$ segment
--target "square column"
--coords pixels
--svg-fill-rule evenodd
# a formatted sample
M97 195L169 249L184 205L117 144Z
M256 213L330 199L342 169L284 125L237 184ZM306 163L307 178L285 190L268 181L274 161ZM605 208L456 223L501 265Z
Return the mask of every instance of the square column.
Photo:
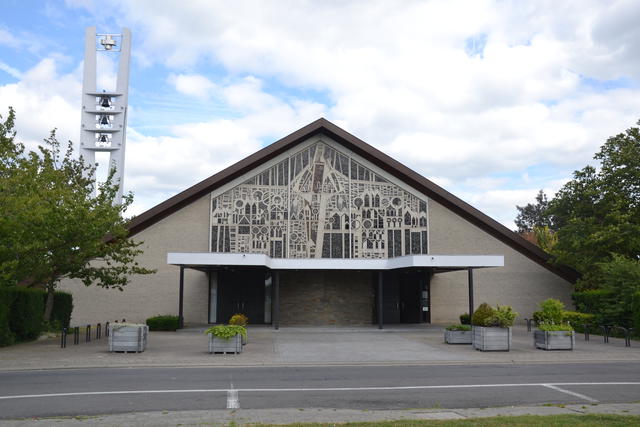
M280 272L274 269L273 274L273 297L272 320L273 327L275 330L279 330L280 298L279 288L280 280Z

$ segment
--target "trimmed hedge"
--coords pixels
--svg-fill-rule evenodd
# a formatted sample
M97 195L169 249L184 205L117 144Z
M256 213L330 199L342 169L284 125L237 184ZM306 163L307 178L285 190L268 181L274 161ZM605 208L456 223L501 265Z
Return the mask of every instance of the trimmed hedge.
M0 347L7 346L13 344L15 340L15 337L9 326L9 321L14 295L12 289L4 288L0 288Z
M45 290L19 287L0 288L0 347L10 345L16 342L34 340L45 330L46 324L43 319L44 310L46 302L46 294ZM73 306L72 295L64 292L54 292L54 306L51 319L52 323L62 327L68 327Z
M70 320L73 308L73 299L71 294L66 292L56 291L54 294L54 301L53 310L51 314L51 322L55 323L59 326L69 328ZM46 291L44 297L45 305L46 303Z
M577 311L585 313L589 313L596 314L602 307L604 303L605 305L612 296L612 292L605 289L593 289L591 290L580 291L572 293L572 298L575 304Z
M172 315L159 315L146 319L146 323L149 327L149 331L176 331L179 326L179 317Z
M640 336L640 291L638 291L633 294L632 301L633 315L632 321L636 336Z
M16 341L27 341L37 339L44 327L43 317L44 307L43 291L38 289L20 288L15 288L10 291L14 293L13 302L11 306L9 321L9 328L14 333Z

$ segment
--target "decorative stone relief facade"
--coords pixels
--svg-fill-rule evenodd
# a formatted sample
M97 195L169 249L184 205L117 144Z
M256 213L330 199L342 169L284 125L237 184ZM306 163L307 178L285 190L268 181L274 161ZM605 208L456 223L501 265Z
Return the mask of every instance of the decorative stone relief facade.
M419 198L385 179L349 156L322 142L317 142L231 189L211 199L211 252L262 253L279 258L389 258L403 255L428 253L427 200Z

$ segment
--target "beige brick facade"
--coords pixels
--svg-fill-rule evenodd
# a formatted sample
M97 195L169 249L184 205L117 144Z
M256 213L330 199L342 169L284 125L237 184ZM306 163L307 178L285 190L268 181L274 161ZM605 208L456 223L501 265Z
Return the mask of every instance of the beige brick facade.
M59 288L72 292L74 296L72 324L77 325L125 319L129 321L140 322L156 314L178 314L179 267L167 264L167 252L209 252L211 200L210 194L206 193L138 232L133 238L143 242L144 253L139 259L140 264L157 270L157 274L134 277L123 292L95 287L85 287L77 281L65 280ZM504 267L477 269L474 273L476 306L483 302L511 305L523 317L529 317L540 301L551 297L561 299L567 306L571 306L572 284L523 254L528 250L517 251L500 240L432 199L424 188L422 193L415 189L409 189L415 196L428 202L428 234L425 230L421 236L428 236L428 252L434 255L499 255L504 257ZM325 325L370 324L374 318L375 288L372 284L372 272L344 271L291 271L281 273L280 296L280 324L321 324ZM460 314L468 310L467 271L434 274L430 284L430 311L432 323L456 322ZM186 323L207 324L210 299L208 274L191 269L185 269L184 317ZM360 158L359 162L374 170L386 179L408 189L399 179L384 172L381 167ZM250 171L233 179L241 182L254 172ZM207 191L215 191L215 181ZM321 126L330 126L321 120ZM393 159L386 159L388 165Z

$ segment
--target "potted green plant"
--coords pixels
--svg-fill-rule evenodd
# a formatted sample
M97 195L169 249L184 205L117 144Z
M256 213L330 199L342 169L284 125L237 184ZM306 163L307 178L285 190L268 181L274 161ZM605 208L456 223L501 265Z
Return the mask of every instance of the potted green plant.
M206 330L205 332L209 337L209 353L232 353L237 354L242 351L242 336L246 336L246 330L243 326L235 325L217 325Z
M511 328L513 325L518 313L514 312L510 306L497 306L494 308L486 303L482 303L474 313L471 318L473 334L473 346L476 350L485 351L509 351L511 347L512 337L512 332Z
M146 347L149 328L147 325L130 323L118 323L114 322L109 324L109 328L108 351L113 352L143 352Z
M241 326L246 328L249 320L247 316L241 313L235 313L230 319L228 323L230 325L234 325ZM245 334L242 337L242 345L246 345L248 341L248 337L245 330Z
M455 324L447 327L445 331L445 342L449 344L472 344L472 329L471 325L465 324Z
M560 301L556 299L548 299L539 304L541 310L534 314L538 319L538 330L534 331L534 344L535 348L547 350L573 350L575 345L575 333L573 328L568 322L564 321L564 304Z

